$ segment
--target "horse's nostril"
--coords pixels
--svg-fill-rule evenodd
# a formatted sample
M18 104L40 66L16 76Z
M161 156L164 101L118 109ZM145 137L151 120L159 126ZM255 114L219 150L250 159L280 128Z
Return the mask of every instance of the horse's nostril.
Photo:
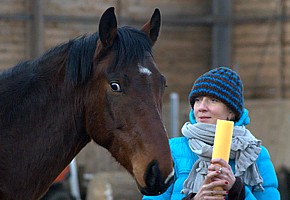
M157 161L152 161L148 166L146 171L144 179L145 179L146 187L140 189L141 193L145 195L150 195L150 196L154 195L158 195L164 192L172 182L174 175L174 171L173 171L169 174L167 178L162 178L160 169Z
M145 181L147 185L148 186L150 187L154 187L156 185L157 181L157 179L160 175L160 173L157 162L156 161L152 161L149 165L147 169L146 178L145 176Z
M158 195L164 192L169 186L172 182L174 178L174 170L165 178L166 177L162 177L161 172L159 168L158 162L155 160L153 160L148 166L146 172L144 176L144 181L145 179L146 186L142 188L139 187L140 191L142 194L151 196L154 195Z

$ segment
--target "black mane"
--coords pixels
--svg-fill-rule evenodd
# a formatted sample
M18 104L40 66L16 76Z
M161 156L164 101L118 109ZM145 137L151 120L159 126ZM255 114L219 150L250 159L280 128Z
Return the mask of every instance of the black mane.
M90 78L92 70L94 54L95 53L98 37L98 33L96 33L90 36L84 36L80 38L69 41L68 58L66 69L66 80L72 81L73 85L80 84L84 84Z
M22 92L26 94L28 90L34 89L41 86L48 87L46 83L55 77L55 74L59 72L65 63L65 76L64 80L70 85L85 84L91 76L93 64L94 55L98 38L98 32L91 35L84 35L52 48L42 55L33 60L24 61L9 69L0 74L0 95L2 100L5 95L11 97L12 93L17 93L20 97ZM117 37L111 49L115 52L115 57L108 71L118 71L135 61L142 61L146 52L151 53L151 42L144 32L128 27L121 27L123 28L118 28Z

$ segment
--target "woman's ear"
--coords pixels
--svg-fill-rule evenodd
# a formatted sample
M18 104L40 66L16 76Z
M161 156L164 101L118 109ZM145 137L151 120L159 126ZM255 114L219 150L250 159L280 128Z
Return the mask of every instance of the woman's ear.
M231 111L229 111L229 113L227 119L233 121L234 121L235 118L235 114Z

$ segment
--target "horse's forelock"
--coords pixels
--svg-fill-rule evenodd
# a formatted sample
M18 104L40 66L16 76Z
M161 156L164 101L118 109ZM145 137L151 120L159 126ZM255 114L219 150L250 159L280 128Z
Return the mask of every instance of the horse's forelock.
M141 31L138 30L130 27L121 27L123 28L118 28L117 37L114 43L112 48L115 53L116 54L112 64L110 67L110 71L116 71L121 70L122 67L124 67L128 66L135 61L141 61L145 57L146 53L148 53L152 54L152 46L150 41L147 35Z
M84 84L91 77L92 71L94 55L98 38L99 38L98 33L88 36L83 36L70 41L68 44L68 58L67 62L65 80L70 84L75 85L80 84ZM109 71L117 71L124 67L128 66L135 61L141 61L145 56L145 54L149 52L151 55L152 47L151 42L145 33L136 29L128 27L118 28L118 35L112 46L115 56L111 65Z

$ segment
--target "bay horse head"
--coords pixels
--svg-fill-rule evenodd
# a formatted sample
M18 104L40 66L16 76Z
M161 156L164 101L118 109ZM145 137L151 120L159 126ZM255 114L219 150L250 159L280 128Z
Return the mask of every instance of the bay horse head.
M173 170L167 135L162 122L162 98L166 84L165 78L159 71L155 64L151 49L158 37L160 28L161 19L159 10L157 8L150 19L140 30L133 29L128 27L117 28L117 23L113 8L109 8L103 15L100 21L99 28L99 37L93 65L94 73L93 78L89 81L92 88L88 95L86 107L86 124L89 135L94 141L109 150L119 163L121 163L134 177L142 193L149 195L155 195L164 191L171 182Z
M32 200L39 199L58 175L71 161L87 143L92 140L107 149L116 159L135 179L140 191L146 195L156 195L165 191L172 181L174 175L173 166L167 135L162 120L162 99L166 83L165 77L161 74L157 67L152 54L152 47L157 40L159 34L161 19L159 9L155 10L150 20L139 30L128 27L117 27L117 22L113 7L105 11L100 20L98 32L73 39L66 43L61 44L51 49L35 59L22 62L0 74L0 199L21 200Z

